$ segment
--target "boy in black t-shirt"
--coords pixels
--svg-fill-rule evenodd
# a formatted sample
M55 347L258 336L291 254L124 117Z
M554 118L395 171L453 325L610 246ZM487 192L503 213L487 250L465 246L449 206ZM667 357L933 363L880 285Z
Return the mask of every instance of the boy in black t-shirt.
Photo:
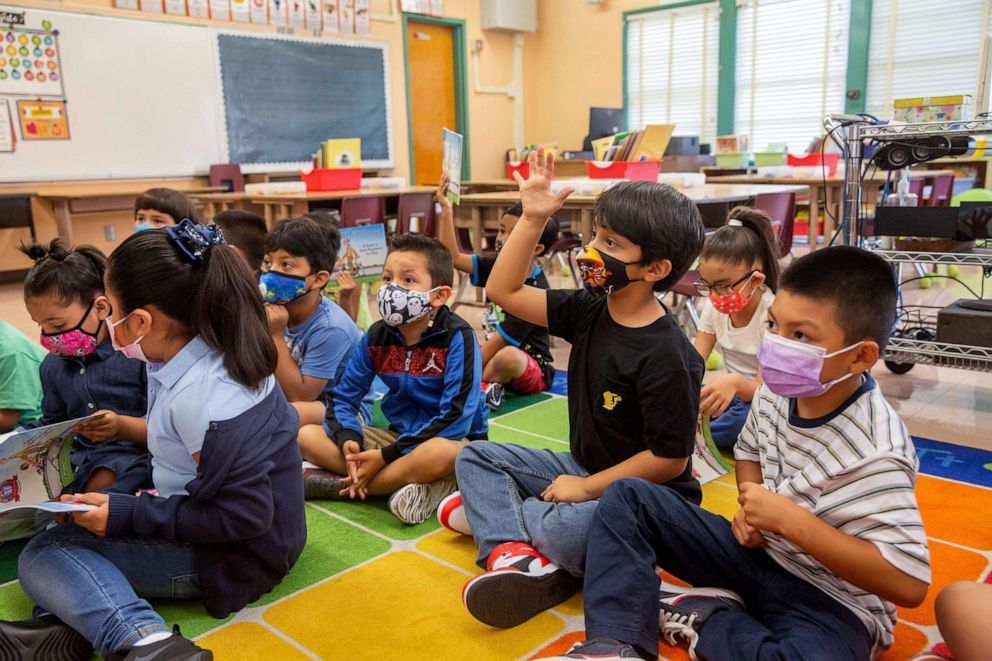
M487 404L495 411L503 401L503 383L518 394L525 395L543 391L551 387L554 378L549 333L546 327L530 323L503 311L490 301L483 320L485 342L481 346L483 361L483 386L487 394ZM436 199L442 210L438 237L451 253L455 269L470 274L473 286L485 288L496 259L460 252L456 239L452 203L446 196L447 180L445 176L437 190ZM537 260L557 239L559 228L558 220L552 217L548 221L534 250L525 284L544 290L549 290L549 284ZM522 214L521 204L517 204L505 211L501 218L495 247L497 255Z
M551 194L554 160L540 151L530 156L530 179L519 178L523 215L499 256L488 283L487 295L503 309L531 323L543 325L573 344L568 368L570 452L555 452L490 442L475 442L461 451L455 466L461 492L439 507L441 522L460 519L452 513L455 498L462 498L464 515L479 547L478 564L488 571L466 583L462 598L471 614L482 622L499 627L514 626L569 597L580 586L588 531L598 499L611 482L626 477L639 477L670 486L698 505L702 492L690 469L704 363L673 317L655 296L677 282L697 256L703 244L704 226L693 202L671 187L651 182L624 182L602 192L594 209L595 236L579 258L585 290L542 290L524 285L533 251L547 219L560 208L572 190Z

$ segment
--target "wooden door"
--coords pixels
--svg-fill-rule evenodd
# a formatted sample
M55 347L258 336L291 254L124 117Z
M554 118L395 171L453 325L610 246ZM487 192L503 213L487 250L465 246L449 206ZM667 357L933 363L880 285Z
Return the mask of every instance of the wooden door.
M418 185L436 183L439 179L442 166L442 128L456 129L456 103L454 57L454 29L450 26L418 22L410 20L407 27L407 37L410 103L414 158L413 182Z

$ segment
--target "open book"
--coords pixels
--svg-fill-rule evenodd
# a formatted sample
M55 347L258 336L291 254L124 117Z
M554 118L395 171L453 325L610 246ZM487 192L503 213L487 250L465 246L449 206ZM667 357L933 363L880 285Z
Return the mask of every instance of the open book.
M704 417L696 431L696 444L693 456L692 467L694 476L703 484L714 480L730 472L734 469L730 462L725 459L713 442L709 426L709 419Z
M56 513L92 509L75 503L54 503L50 501L59 497L63 488L73 478L69 457L70 447L75 434L71 429L81 421L98 418L103 413L28 430L0 435L0 541L28 537L43 529Z

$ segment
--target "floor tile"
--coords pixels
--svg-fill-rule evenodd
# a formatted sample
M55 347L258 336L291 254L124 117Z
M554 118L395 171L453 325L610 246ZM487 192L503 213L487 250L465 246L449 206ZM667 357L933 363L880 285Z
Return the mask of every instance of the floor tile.
M236 623L208 635L196 641L201 646L211 650L216 661L289 661L306 660L310 658L288 643L261 625L254 623ZM250 645L245 644L250 640Z

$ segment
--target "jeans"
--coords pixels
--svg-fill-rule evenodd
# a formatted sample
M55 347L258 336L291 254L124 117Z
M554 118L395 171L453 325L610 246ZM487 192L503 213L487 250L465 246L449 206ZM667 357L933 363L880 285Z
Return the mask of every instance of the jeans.
M735 396L730 405L719 417L710 419L710 429L713 441L718 448L725 449L733 448L745 424L751 408L751 402L746 402Z
M456 463L456 475L468 519L479 550L477 562L484 569L489 555L496 546L509 542L523 542L531 544L552 562L571 574L581 577L585 561L587 534L598 501L558 504L543 501L539 496L555 478L562 475L586 477L588 473L571 453L527 448L519 446L485 441L474 441L461 450Z
M870 633L853 612L821 590L783 569L763 549L742 547L735 539L729 522L690 503L673 490L630 477L611 484L602 497L590 528L584 591L586 638L608 637L632 644L647 658L655 659L659 642L659 579L654 569L657 565L695 586L730 589L742 596L748 610L733 608L715 612L701 625L696 652L701 659L720 661L725 659L824 660L870 660L872 643Z
M103 655L123 650L152 633L170 631L164 621L142 597L194 598L199 596L199 580L192 546L144 539L104 539L70 522L44 531L30 541L19 556L18 577L25 592L36 604L36 614L50 612L81 634Z

